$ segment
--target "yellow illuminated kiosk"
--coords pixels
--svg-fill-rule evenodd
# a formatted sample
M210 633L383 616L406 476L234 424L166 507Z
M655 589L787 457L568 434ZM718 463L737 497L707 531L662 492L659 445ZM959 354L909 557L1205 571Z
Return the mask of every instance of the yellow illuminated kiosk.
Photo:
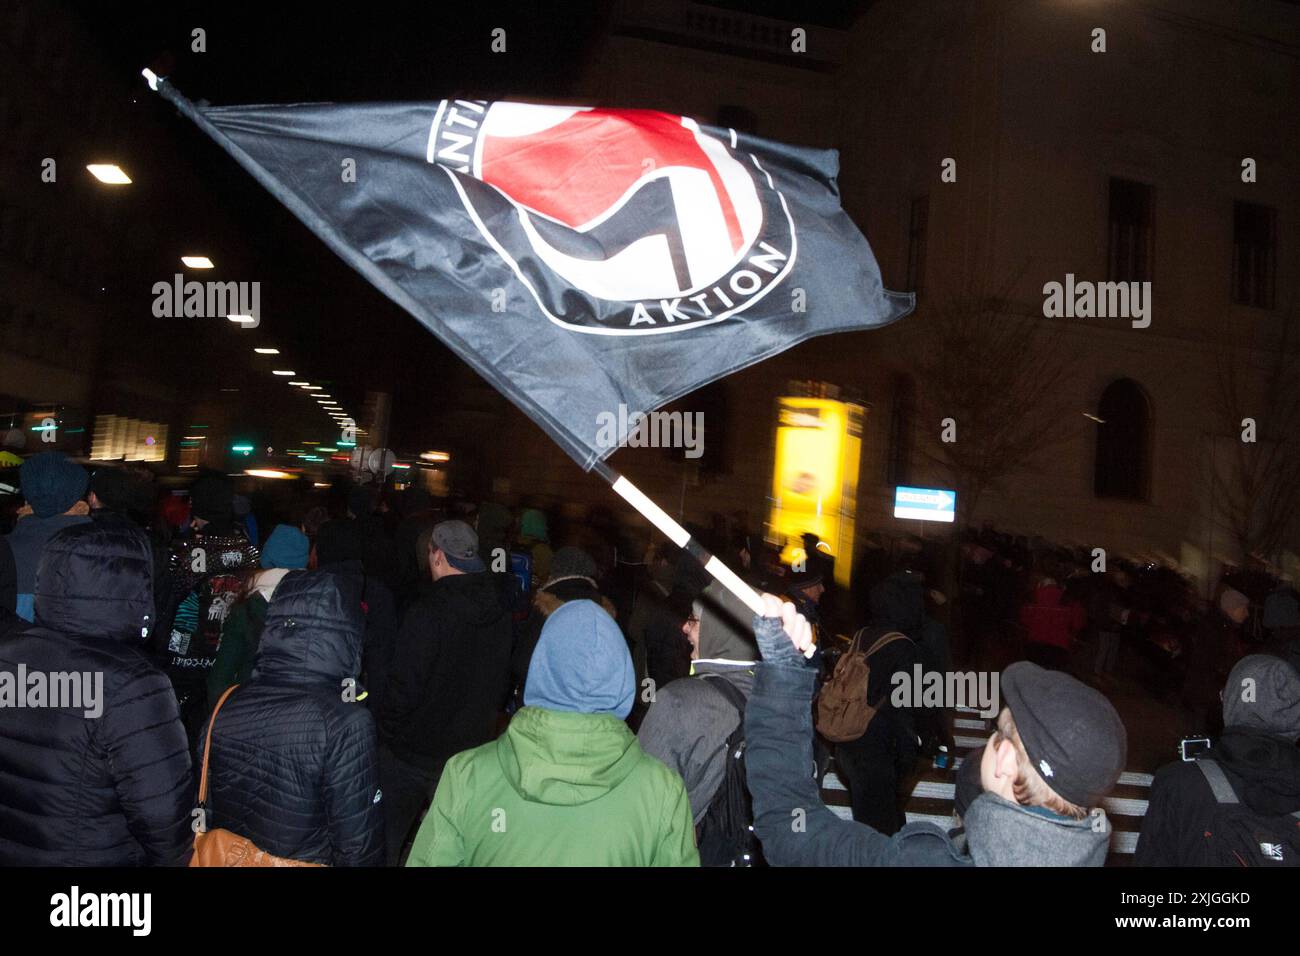
M782 547L781 558L788 565L803 555L802 535L808 531L816 534L835 559L834 576L836 583L848 588L852 562L857 489L865 406L826 398L786 396L779 398L768 534Z

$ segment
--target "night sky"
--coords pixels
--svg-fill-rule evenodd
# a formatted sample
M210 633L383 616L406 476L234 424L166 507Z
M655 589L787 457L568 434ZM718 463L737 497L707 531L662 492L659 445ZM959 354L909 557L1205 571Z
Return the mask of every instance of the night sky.
M389 444L417 441L436 427L436 414L445 406L505 406L437 340L343 263L214 144L145 86L139 70L148 65L196 103L227 104L311 102L420 101L462 96L540 100L570 98L592 47L607 30L610 4L572 0L561 4L365 5L198 3L81 4L75 7L111 74L111 84L140 129L116 129L116 142L95 145L119 158L136 182L114 200L122 212L107 295L126 303L124 319L111 333L103 361L161 379L195 397L235 400L220 389L237 387L244 416L274 400L277 416L287 417L282 388L252 356L252 345L275 345L297 371L325 386L355 414L367 390L393 391L396 410ZM179 272L178 255L204 250L219 264L216 273L186 278L261 280L263 325L247 332L212 326L161 339L149 311L151 284ZM736 9L840 27L848 27L869 2L819 3L812 16L792 3L734 3ZM508 54L492 53L490 31L499 26L508 30ZM191 52L191 30L206 30L206 53ZM300 403L304 424L319 417L309 403Z

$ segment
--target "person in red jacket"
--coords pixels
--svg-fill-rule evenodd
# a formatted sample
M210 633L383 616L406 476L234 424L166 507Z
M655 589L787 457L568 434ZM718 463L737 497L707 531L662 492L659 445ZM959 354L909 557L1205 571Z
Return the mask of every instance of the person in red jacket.
M1086 624L1086 611L1075 601L1063 602L1064 589L1051 577L1046 575L1036 588L1031 601L1020 608L1020 622L1026 630L1028 642L1025 655L1032 661L1052 670L1067 670L1070 650L1076 637Z

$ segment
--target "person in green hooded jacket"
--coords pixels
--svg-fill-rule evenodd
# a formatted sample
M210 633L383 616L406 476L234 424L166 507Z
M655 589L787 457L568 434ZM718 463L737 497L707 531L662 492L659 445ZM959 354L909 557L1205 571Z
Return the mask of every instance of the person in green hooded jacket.
M690 802L680 776L643 751L624 721L631 708L636 684L627 644L612 617L591 600L565 602L546 620L528 671L523 706L515 715L502 737L450 758L407 860L407 866L699 866Z

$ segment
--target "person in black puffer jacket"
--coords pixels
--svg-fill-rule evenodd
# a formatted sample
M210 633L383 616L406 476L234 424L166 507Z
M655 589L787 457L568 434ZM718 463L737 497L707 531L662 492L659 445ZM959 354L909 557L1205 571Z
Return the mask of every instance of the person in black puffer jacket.
M144 655L144 643L154 619L151 546L144 533L126 524L85 523L56 532L44 545L34 587L34 625L0 640L0 671L14 676L23 664L29 677L36 672L102 675L102 685L90 701L83 690L81 706L8 709L0 720L0 865L97 866L182 865L192 849L191 813L194 806L194 782L184 729L169 679Z
M383 863L384 838L375 726L371 713L352 698L360 671L364 622L357 582L325 571L292 571L281 580L268 610L251 680L236 687L215 715L209 769L208 827L229 829L273 855L334 866L369 866Z

